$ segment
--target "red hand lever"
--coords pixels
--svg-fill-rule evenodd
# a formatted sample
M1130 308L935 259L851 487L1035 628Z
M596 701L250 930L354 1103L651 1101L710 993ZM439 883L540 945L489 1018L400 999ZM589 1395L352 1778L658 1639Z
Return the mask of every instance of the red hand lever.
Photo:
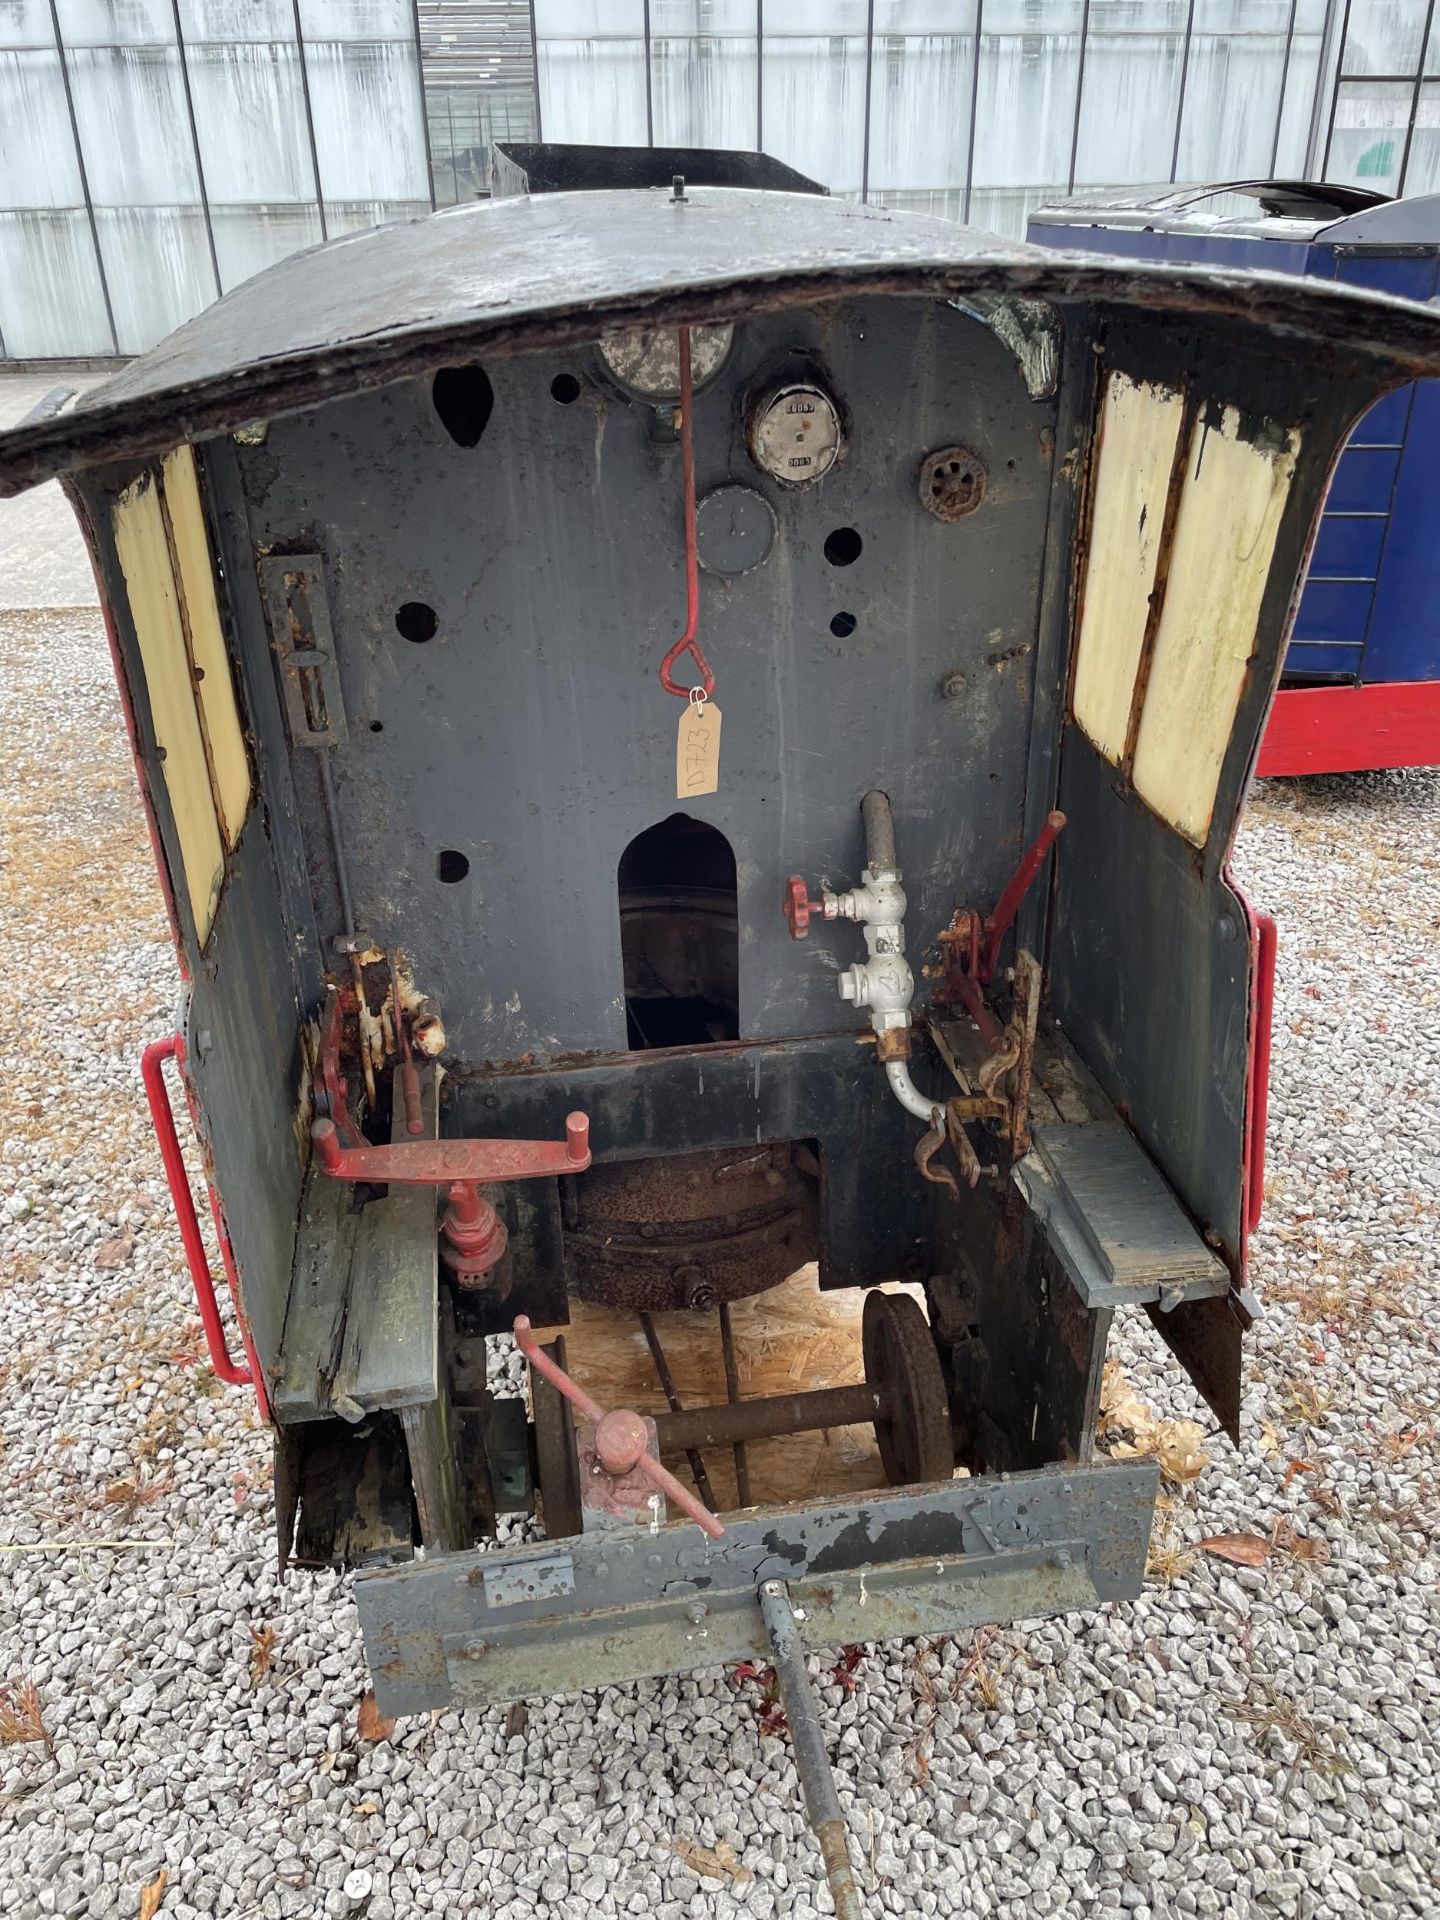
M450 1140L401 1142L385 1146L342 1146L333 1120L317 1118L310 1131L316 1158L325 1173L341 1179L398 1185L447 1186L450 1200L441 1224L443 1255L462 1287L481 1287L506 1252L508 1230L479 1187L508 1181L581 1172L591 1165L587 1114L575 1111L566 1117L566 1141Z
M783 903L783 909L793 939L799 940L807 936L811 915L823 915L823 903L809 898L806 884L802 877L793 874L786 881Z
M447 1185L457 1181L486 1184L584 1171L591 1164L587 1114L578 1112L567 1115L565 1142L486 1139L418 1141L379 1146L342 1147L333 1120L317 1119L310 1130L319 1164L329 1174L346 1180L405 1185Z
M638 1469L644 1478L715 1540L724 1537L724 1525L649 1453L646 1425L639 1415L628 1409L605 1411L544 1352L535 1338L527 1315L517 1315L513 1327L515 1341L530 1363L594 1425L596 1455L607 1472L619 1477Z

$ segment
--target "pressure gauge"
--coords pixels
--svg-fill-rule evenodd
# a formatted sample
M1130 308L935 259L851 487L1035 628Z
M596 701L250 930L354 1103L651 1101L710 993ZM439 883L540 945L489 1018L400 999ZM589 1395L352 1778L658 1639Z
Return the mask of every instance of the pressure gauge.
M795 489L812 484L830 470L841 453L843 438L837 403L817 384L788 383L766 391L750 409L747 436L750 455L758 468L782 484Z
M599 345L600 358L617 383L627 392L649 403L673 403L681 397L678 331L673 327L639 327L611 332L602 336ZM734 325L728 324L692 326L690 332L692 386L698 390L718 373L733 340Z

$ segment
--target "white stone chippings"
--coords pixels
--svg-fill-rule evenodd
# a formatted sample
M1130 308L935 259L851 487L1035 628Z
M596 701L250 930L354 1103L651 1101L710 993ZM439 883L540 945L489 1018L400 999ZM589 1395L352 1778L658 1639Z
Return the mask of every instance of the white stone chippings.
M403 1920L412 1914L809 1917L830 1912L785 1740L762 1731L759 1689L714 1672L531 1705L517 1732L504 1709L404 1722L390 1743L359 1743L355 1711L366 1679L346 1580L275 1574L268 1444L244 1392L218 1391L208 1371L137 1074L140 1045L169 1030L177 985L95 614L0 615L1 918L7 1002L0 1043L5 1125L0 1160L0 1544L101 1537L154 1540L154 1550L0 1554L0 1680L34 1680L52 1746L0 1746L0 1913L132 1917L142 1884L167 1870L163 1916ZM1261 1570L1200 1556L1131 1605L948 1643L872 1647L846 1690L815 1667L861 1883L875 1913L1156 1920L1185 1916L1405 1919L1435 1913L1440 1872L1436 1406L1440 1398L1440 942L1436 933L1440 777L1419 774L1271 785L1251 807L1238 858L1249 892L1281 921L1267 1222L1254 1242L1254 1282L1270 1304L1249 1345L1243 1447L1215 1442L1213 1462L1167 1517L1170 1545L1289 1519L1332 1552L1326 1564L1279 1553ZM1130 1382L1163 1413L1204 1415L1146 1324L1126 1321L1115 1342ZM673 1843L730 1848L747 1878L705 1879Z

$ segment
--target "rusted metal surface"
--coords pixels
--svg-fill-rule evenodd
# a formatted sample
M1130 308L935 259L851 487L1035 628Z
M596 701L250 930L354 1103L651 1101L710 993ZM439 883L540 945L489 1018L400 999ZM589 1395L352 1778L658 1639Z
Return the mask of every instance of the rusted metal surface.
M817 1703L806 1665L806 1648L800 1632L803 1610L797 1608L783 1581L764 1581L759 1590L759 1603L804 1796L808 1822L819 1845L838 1920L861 1920L862 1906L849 1857L845 1824L826 1748Z
M882 1403L874 1424L882 1465L891 1486L945 1481L953 1472L955 1458L946 1385L930 1327L916 1299L905 1293L868 1292L862 1319L862 1341L866 1378Z
M882 1417L889 1404L881 1386L863 1384L736 1401L657 1416L656 1424L662 1451L672 1454L693 1449L727 1447L762 1438L872 1423Z
M972 451L962 446L949 446L933 452L922 461L919 472L918 489L920 504L937 519L949 523L957 522L976 511L982 503L988 476L984 462Z
M745 1297L776 1285L814 1254L816 1247L815 1183L800 1170L789 1144L666 1156L591 1169L576 1185L575 1226L565 1232L566 1260L572 1288L585 1300L642 1311L714 1308L719 1302Z
M727 1398L731 1404L737 1404L741 1398L738 1367L730 1313L728 1304L722 1301L717 1307L727 1392ZM747 1451L744 1442L738 1441L733 1444L733 1456L738 1504L742 1507L750 1505L750 1487Z
M639 1317L644 1335L661 1385L672 1413L680 1413L682 1406L670 1367L651 1315L642 1312ZM686 1452L687 1460L697 1491L707 1507L712 1511L717 1511L717 1504L712 1491L702 1456L696 1448L687 1448Z

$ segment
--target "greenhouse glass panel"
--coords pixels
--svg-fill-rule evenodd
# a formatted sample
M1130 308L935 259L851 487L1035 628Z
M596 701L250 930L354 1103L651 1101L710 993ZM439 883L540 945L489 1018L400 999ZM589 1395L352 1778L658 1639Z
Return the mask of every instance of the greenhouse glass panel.
M1184 181L1267 176L1270 170L1284 73L1291 0L1196 0L1175 177Z
M990 225L1003 207L1006 232L1016 232L1016 213L1031 196L1023 189L1040 188L1039 201L1067 191L1080 70L1080 41L1084 10L1080 0L1051 0L1041 8L1022 0L986 0L983 14L971 218L980 221L975 195L982 190L1008 190L1002 199L987 195Z
M1347 10L1342 72L1345 77L1370 75L1397 76L1417 73L1420 63L1428 0L1367 0L1365 5L1353 5Z
M112 354L113 347L89 220L83 208L0 211L0 337L10 358L85 357Z
M1407 82L1344 81L1339 88L1326 175L1329 180L1366 187L1384 194L1397 194L1414 87Z
M647 144L649 139L644 0L535 0L538 78L544 136L547 140L591 144Z
M1096 187L1151 183L1171 178L1188 12L1187 0L1092 0L1083 77L1075 176L1077 186Z

